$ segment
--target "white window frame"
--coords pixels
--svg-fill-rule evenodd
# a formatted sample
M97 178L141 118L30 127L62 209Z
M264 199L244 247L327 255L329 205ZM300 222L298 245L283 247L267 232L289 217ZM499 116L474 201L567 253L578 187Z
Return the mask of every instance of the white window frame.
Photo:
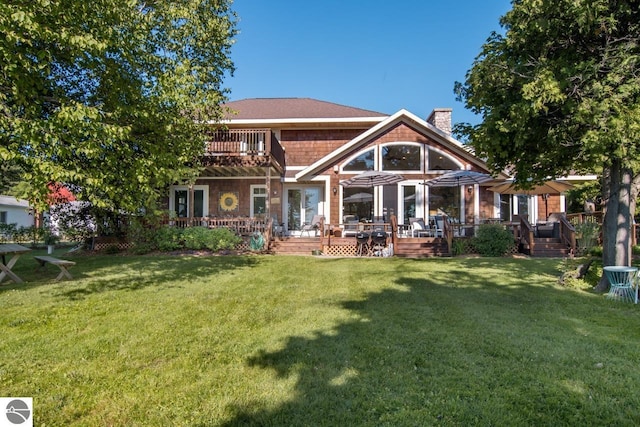
M256 215L267 215L267 211L261 214L255 214L255 198L265 198L265 207L268 208L267 204L268 202L267 186L263 184L257 185L250 185L250 216L252 217L256 217ZM264 194L256 194L255 191L257 189L264 189Z
M203 213L204 217L210 216L209 209L209 185L194 185L193 187L194 191L199 190L203 190ZM169 210L172 214L177 216L177 214L174 210L175 202L175 191L187 191L187 195L189 192L189 186L181 185L176 186L170 186L169 201ZM189 205L190 201L187 197L187 218L188 216L188 212L190 212L190 207Z

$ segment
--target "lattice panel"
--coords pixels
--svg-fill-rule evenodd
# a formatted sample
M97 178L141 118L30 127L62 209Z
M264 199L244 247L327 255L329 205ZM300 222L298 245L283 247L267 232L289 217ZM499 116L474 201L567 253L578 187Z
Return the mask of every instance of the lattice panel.
M108 249L109 248L113 247L117 247L118 250L123 251L130 249L133 245L131 243L127 242L106 242L102 243L95 243L94 246L94 250L97 251L103 251Z
M112 247L116 247L120 251L125 251L131 249L134 245L129 242L105 242L101 243L94 243L94 251L103 251L107 250ZM241 252L249 251L250 247L249 242L243 241L236 246L234 250Z
M354 245L334 245L330 246L324 245L323 248L323 254L330 256L356 256L356 251L357 247L354 243Z

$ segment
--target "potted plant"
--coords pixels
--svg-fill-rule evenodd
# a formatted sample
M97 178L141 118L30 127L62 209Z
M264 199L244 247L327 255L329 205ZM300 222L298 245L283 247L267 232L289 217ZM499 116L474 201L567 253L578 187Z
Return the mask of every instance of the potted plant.
M50 231L46 231L44 235L44 244L47 245L47 252L48 254L52 254L55 247L55 244L58 242L59 238L58 236Z

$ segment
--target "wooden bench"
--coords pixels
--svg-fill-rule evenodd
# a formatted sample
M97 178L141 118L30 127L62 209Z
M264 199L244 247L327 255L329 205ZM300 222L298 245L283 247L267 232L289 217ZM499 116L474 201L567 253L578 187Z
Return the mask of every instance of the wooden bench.
M65 277L69 279L74 279L71 275L68 270L68 268L76 264L75 262L64 260L49 256L33 256L39 262L40 266L44 268L47 262L48 263L55 265L60 269L60 274L56 277L55 281L58 281Z

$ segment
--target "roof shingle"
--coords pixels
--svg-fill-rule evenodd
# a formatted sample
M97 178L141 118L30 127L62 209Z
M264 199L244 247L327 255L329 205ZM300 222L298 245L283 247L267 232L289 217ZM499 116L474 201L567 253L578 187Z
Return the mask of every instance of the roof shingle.
M226 118L232 120L279 119L317 119L375 117L386 117L389 115L381 113L308 98L252 98L229 102L223 105L238 113L227 116Z

